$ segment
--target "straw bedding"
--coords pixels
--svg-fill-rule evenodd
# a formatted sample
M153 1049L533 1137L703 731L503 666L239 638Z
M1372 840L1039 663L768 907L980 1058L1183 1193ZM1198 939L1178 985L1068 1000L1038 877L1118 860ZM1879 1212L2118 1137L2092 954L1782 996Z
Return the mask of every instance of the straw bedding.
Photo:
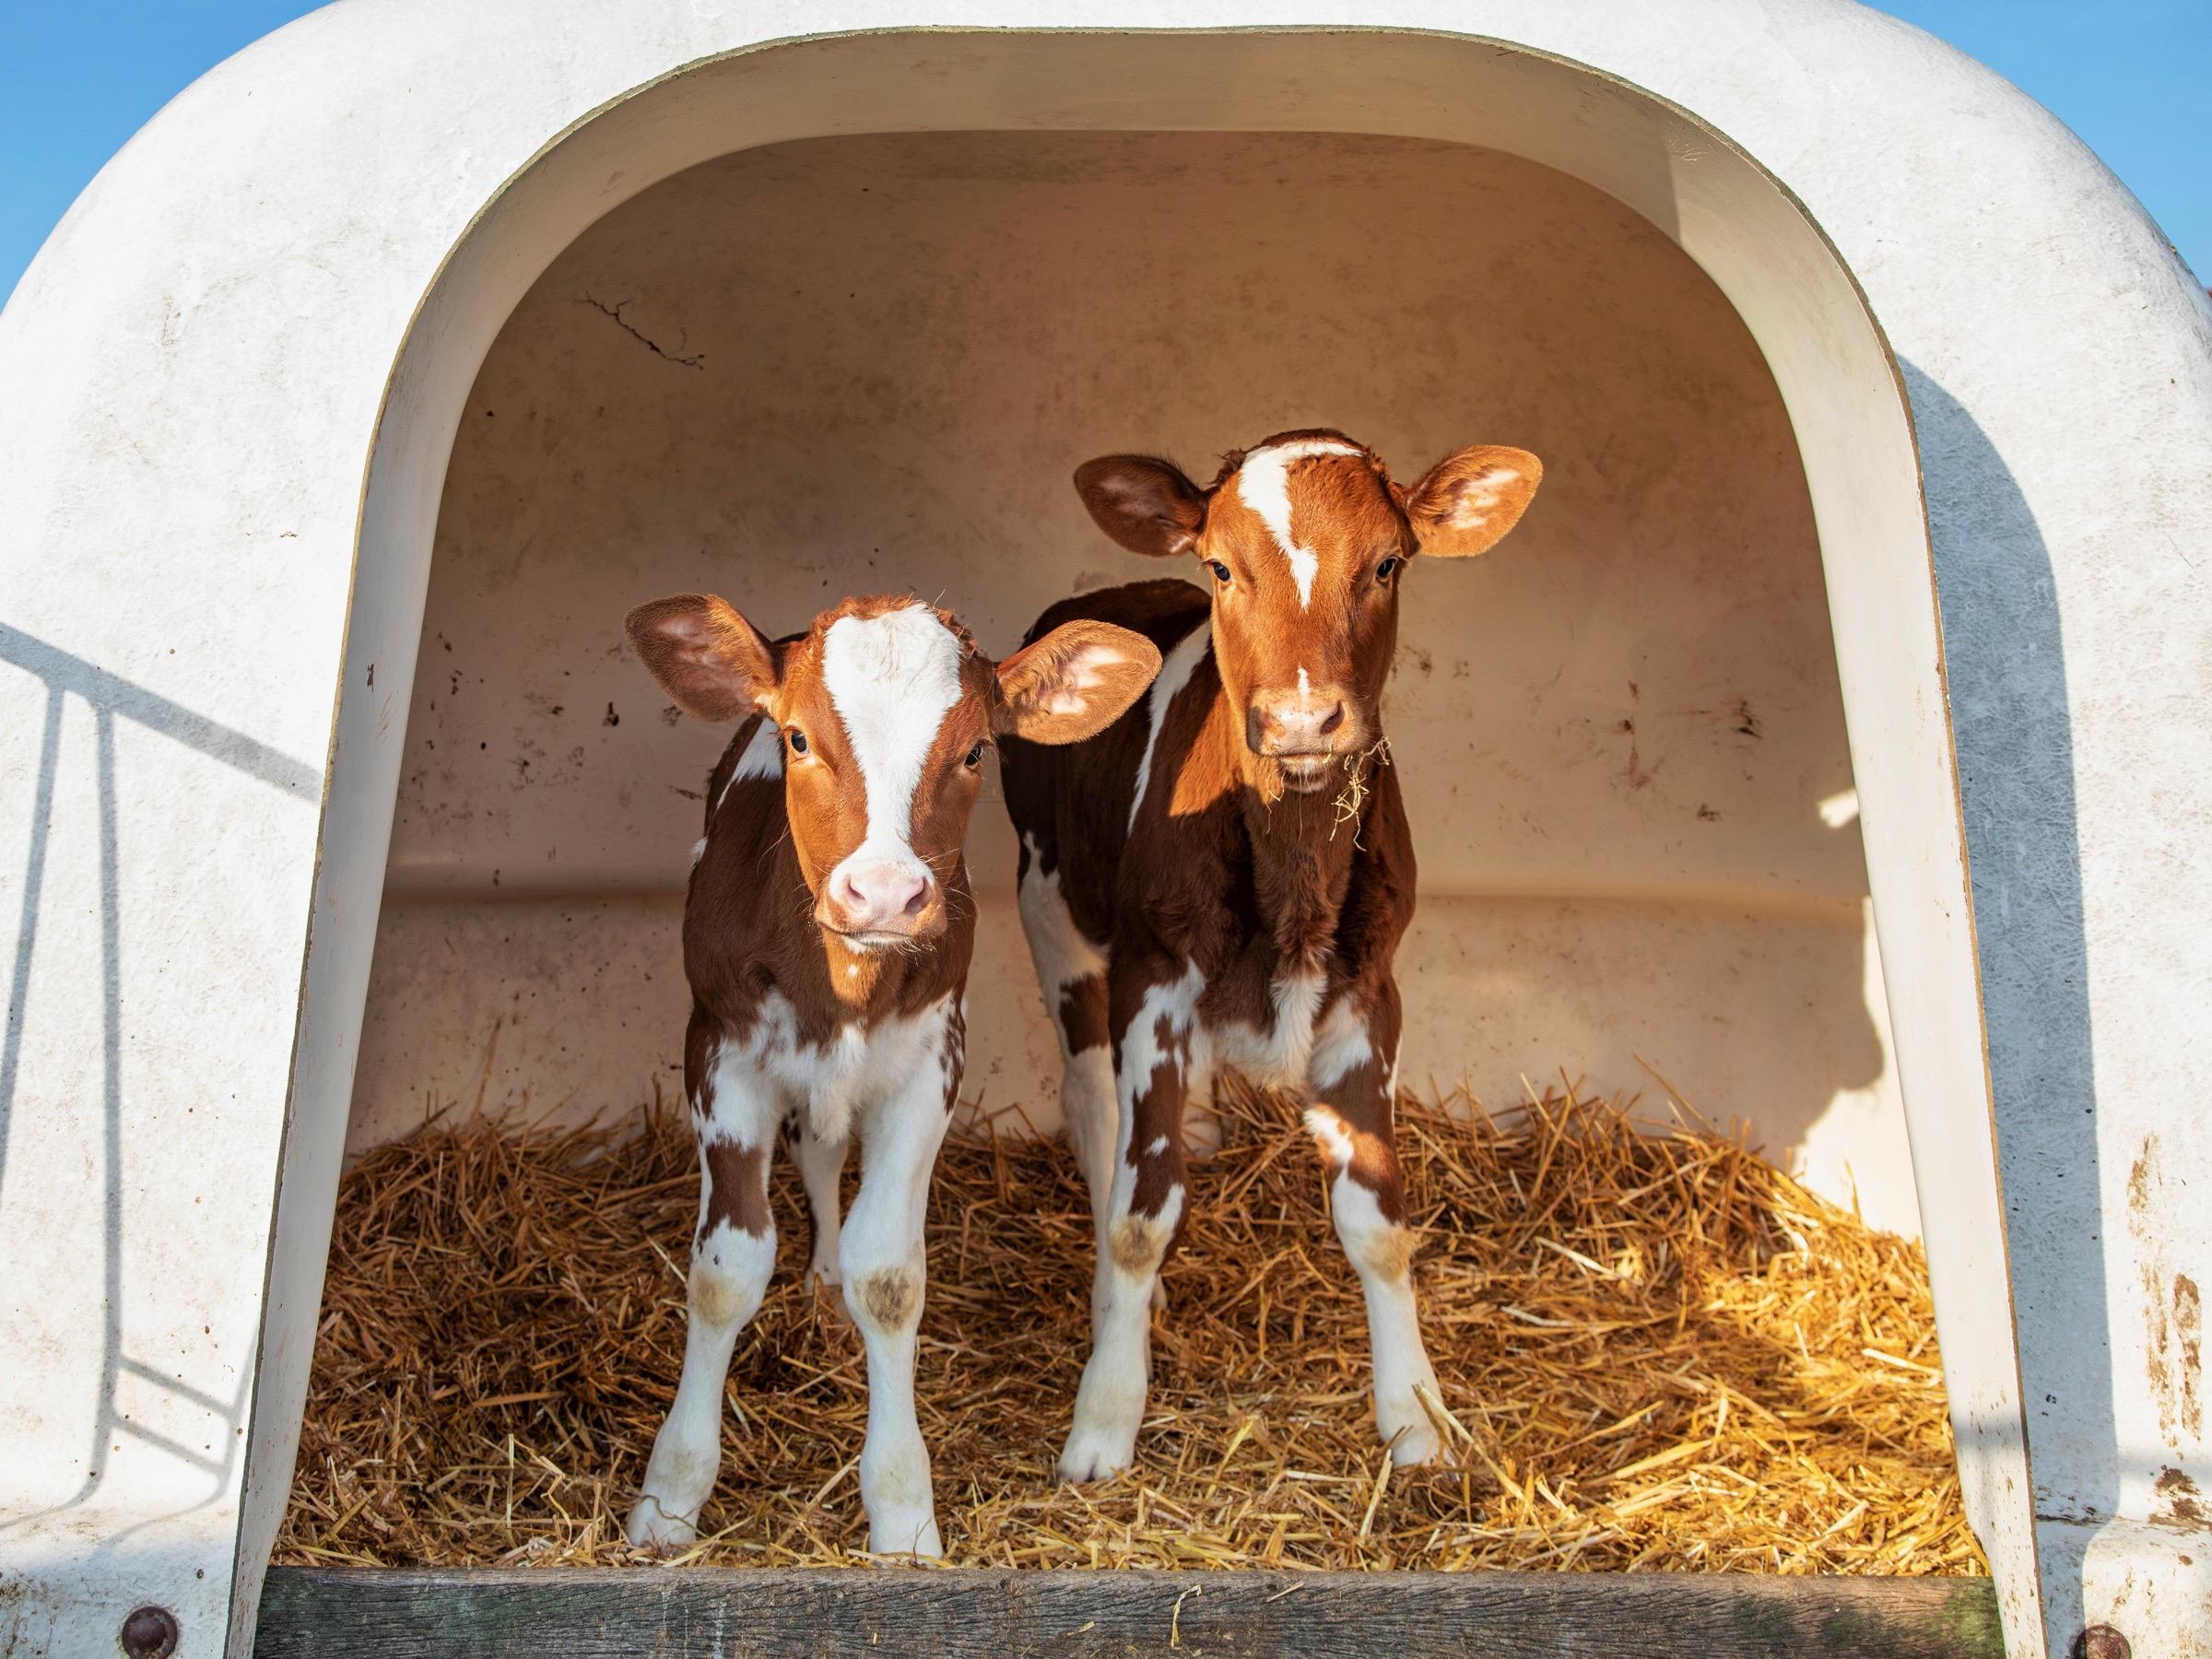
M1985 1571L1960 1508L1921 1253L1806 1192L1745 1147L1683 1118L1638 1133L1623 1107L1557 1088L1500 1120L1456 1101L1401 1101L1400 1134L1422 1246L1416 1272L1453 1460L1445 1468L1394 1471L1371 1435L1362 1298L1334 1241L1316 1158L1287 1101L1225 1089L1223 1150L1194 1168L1190 1229L1167 1275L1170 1310L1155 1321L1155 1383L1135 1470L1105 1486L1057 1488L1052 1472L1086 1350L1091 1224L1065 1149L967 1125L947 1147L935 1176L918 1394L949 1559L985 1566L1654 1569L1927 1574ZM306 1564L460 1565L631 1562L620 1526L679 1370L685 1326L682 1262L696 1206L696 1163L682 1113L653 1107L630 1123L587 1132L518 1134L480 1119L435 1124L364 1158L343 1183L293 1497L276 1559ZM804 1288L805 1209L788 1165L778 1172L779 1277L731 1366L723 1474L690 1559L723 1564L831 1565L869 1559L855 1474L866 1404L861 1346L830 1300Z

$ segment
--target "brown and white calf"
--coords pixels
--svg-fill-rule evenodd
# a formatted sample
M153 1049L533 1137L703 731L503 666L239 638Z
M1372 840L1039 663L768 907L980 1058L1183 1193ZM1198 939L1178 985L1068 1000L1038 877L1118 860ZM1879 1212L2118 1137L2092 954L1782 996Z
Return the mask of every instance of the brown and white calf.
M1402 800L1383 740L1381 702L1393 663L1401 588L1418 559L1480 554L1513 526L1539 485L1541 465L1524 450L1487 445L1449 454L1408 489L1393 482L1378 454L1332 430L1283 433L1230 457L1204 489L1162 460L1112 455L1079 468L1076 486L1099 526L1131 552L1195 558L1212 592L1171 579L1093 593L1052 606L1035 625L1038 636L1078 619L1110 621L1144 633L1165 659L1147 700L1094 738L1053 751L1005 745L1004 794L1020 841L1020 913L1064 1051L1064 1112L1090 1189L1098 1240L1092 1342L1060 1469L1065 1479L1101 1478L1130 1465L1149 1379L1148 1318L1161 1268L1186 1216L1183 1110L1219 1063L1298 1094L1332 1180L1334 1224L1366 1295L1377 1428L1400 1464L1428 1461L1439 1441L1416 1389L1436 1385L1418 1329L1409 1272L1412 1247L1392 1124L1402 1013L1392 959L1415 907L1415 860Z
M874 1551L936 1556L941 1549L912 1388L924 1283L924 1213L928 1182L960 1079L974 912L961 851L984 751L999 733L1057 745L1096 734L1139 698L1159 664L1145 639L1095 620L1056 628L999 665L986 659L952 618L910 598L852 599L821 615L806 633L771 642L722 598L678 594L633 610L626 627L638 654L677 707L704 721L745 720L713 770L683 920L685 967L695 1003L684 1047L685 1081L702 1167L700 1199L688 1270L688 1328L681 1379L628 1525L632 1543L665 1547L690 1542L719 1468L723 1390L736 1335L759 1308L776 1256L768 1181L779 1125L794 1142L813 1219L812 1275L837 1284L865 1345L870 1396L859 1478ZM839 1226L839 1177L853 1136L863 1141L862 1179L850 1218Z

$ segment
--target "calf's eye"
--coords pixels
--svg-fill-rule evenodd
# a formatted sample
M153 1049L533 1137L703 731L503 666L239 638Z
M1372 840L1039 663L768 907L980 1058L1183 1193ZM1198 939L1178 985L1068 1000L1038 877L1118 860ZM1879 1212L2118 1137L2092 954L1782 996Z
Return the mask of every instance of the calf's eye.
M804 755L809 752L809 746L804 734L795 728L792 728L786 733L790 747L794 755Z
M1218 560L1208 560L1208 567L1218 583L1227 584L1231 579L1231 572L1224 562Z
M1398 556L1391 556L1382 559L1378 566L1375 572L1377 580L1388 580L1403 562Z
M982 740L978 740L964 758L964 764L971 769L980 766L985 746Z

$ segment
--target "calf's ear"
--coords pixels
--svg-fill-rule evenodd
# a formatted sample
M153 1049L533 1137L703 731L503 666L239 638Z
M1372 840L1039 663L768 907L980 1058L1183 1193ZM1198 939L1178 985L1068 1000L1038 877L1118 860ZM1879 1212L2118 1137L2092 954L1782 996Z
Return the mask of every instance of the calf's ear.
M1065 623L999 664L995 671L1001 695L994 714L994 729L1041 744L1054 745L1078 742L1106 728L1143 695L1160 668L1160 653L1144 635L1102 621L1081 619Z
M1151 557L1171 557L1193 553L1206 513L1206 498L1178 468L1166 461L1138 455L1112 455L1087 462L1075 474L1076 488L1098 526L1126 550Z
M1469 557L1488 550L1515 525L1533 498L1544 475L1541 462L1529 452L1508 446L1482 445L1459 450L1437 464L1403 496L1403 505L1416 535L1420 554L1436 557Z
M702 721L726 721L763 710L778 683L775 652L759 631L727 601L713 595L677 594L652 601L634 608L626 618L627 637L650 673L678 708Z

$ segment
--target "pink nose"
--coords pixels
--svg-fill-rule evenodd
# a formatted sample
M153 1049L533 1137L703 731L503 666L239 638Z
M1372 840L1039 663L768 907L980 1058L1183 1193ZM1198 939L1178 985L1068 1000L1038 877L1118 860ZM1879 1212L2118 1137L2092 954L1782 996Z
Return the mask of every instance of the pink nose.
M927 907L934 885L925 872L912 865L883 862L842 867L830 883L830 895L840 925L852 932L911 933Z
M1259 699L1247 710L1247 744L1255 753L1284 758L1327 755L1335 749L1347 720L1343 700L1331 690L1301 698L1295 696Z

